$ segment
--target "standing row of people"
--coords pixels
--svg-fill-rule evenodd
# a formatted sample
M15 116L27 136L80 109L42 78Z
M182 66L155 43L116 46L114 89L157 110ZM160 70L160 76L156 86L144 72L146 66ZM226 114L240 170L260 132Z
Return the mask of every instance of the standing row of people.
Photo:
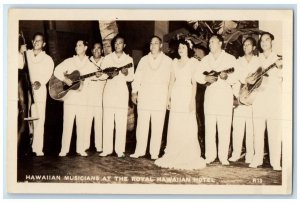
M69 150L74 120L76 120L77 132L76 151L83 156L87 156L85 150L89 148L92 120L95 122L95 144L100 156L107 156L115 151L119 157L125 156L126 133L129 91L126 83L132 81L132 87L131 100L137 105L138 117L136 132L136 138L137 142L135 152L129 157L138 158L146 154L150 122L151 124L150 155L155 164L162 167L182 169L196 169L203 168L214 161L218 157L220 162L224 165L228 165L230 161L236 161L240 158L245 125L246 123L246 160L250 167L257 167L263 164L264 144L264 132L267 125L271 165L274 170L281 170L281 119L281 65L276 54L272 50L272 43L274 36L270 33L263 33L260 38L259 43L262 52L257 57L253 54L256 47L256 41L250 37L243 41L243 48L245 55L237 60L222 49L223 41L221 35L212 35L208 42L210 53L199 61L193 57L193 43L189 40L180 40L178 48L179 58L173 60L162 52L162 39L156 36L151 38L150 47L150 52L140 60L135 73L133 67L123 68L109 76L100 71L110 67L121 67L133 62L132 58L123 51L126 45L124 37L117 36L114 41L114 52L104 57L101 56L101 43L94 44L91 59L86 56L88 46L84 40L79 40L76 45L76 55L64 61L55 68L53 75L71 87L73 81L67 76L75 70L79 70L83 74L99 71L96 75L85 80L79 91L70 91L64 99L64 113L62 147L59 156L66 156ZM258 92L253 105L240 105L233 110L233 103L234 95L238 98L241 85L253 84L257 79L253 73L260 67L265 69L276 62L278 67L269 71L263 78L263 88ZM205 128L205 160L201 156L201 151L198 139L198 130L196 116L196 101L197 83L206 85L204 100ZM167 144L164 155L159 159L166 109L170 110L167 139ZM232 124L233 126L232 140L233 151L232 156L228 159ZM52 74L46 74L43 67L41 74L49 79ZM47 83L39 79L31 79L33 84L40 80L43 85ZM114 130L115 128L115 146L113 146ZM36 155L41 155L41 148ZM216 135L218 139L218 148L216 142Z
M120 75L118 72L114 73L111 79L105 80L109 77L100 71L110 67L121 67L134 62L132 58L123 51L126 45L123 37L116 37L114 44L115 51L104 58L100 60L102 49L100 43L94 44L93 53L93 57L90 59L85 55L88 47L85 41L81 40L78 41L75 49L77 55L64 61L55 68L54 75L60 80L65 82L68 86L72 86L73 81L66 76L76 70L80 71L81 75L99 71L95 76L85 79L79 91L71 91L64 97L64 119L62 141L62 148L59 156L66 156L69 150L74 120L76 117L77 135L76 151L82 156L87 156L86 150L89 149L91 128L93 119L95 119L95 144L98 152L102 152L99 156L106 156L113 153L114 148L119 157L124 156L125 149L127 118L129 93L126 82L133 80L134 71L133 67L122 69ZM116 132L115 140L115 146L113 146L114 134L114 128Z

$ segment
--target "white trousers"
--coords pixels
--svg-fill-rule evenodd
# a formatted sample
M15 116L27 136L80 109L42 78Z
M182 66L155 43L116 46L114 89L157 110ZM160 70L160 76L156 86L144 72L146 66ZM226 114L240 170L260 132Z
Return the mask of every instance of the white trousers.
M206 160L210 162L214 161L215 160L217 156L216 137L216 127L217 125L218 133L218 156L220 161L222 162L226 162L228 158L228 153L230 141L230 133L231 129L232 115L224 115L210 114L206 114L205 117L205 152Z
M255 151L252 163L258 165L263 165L264 149L264 140L265 130L267 127L268 137L269 151L270 163L273 168L280 167L281 155L282 128L281 119L281 92L277 91L271 92L264 92L265 95L257 98L253 104L253 113L254 135L254 149Z
M147 146L149 130L149 126L150 120L151 118L151 133L150 148L150 152L151 156L156 157L159 155L161 144L163 130L166 110L158 111L154 111L138 110L138 117L136 133L136 138L137 142L135 152L137 155L141 156L145 155Z
M126 138L127 124L127 117L128 109L122 108L114 108L104 107L103 122L103 153L106 154L111 154L113 151L114 129L115 127L115 151L118 155L122 155L125 151Z
M102 130L103 124L102 126L103 119L102 121L103 115L102 116L103 113L102 106L89 106L87 107L89 116L86 117L85 124L86 122L85 129L84 138L85 148L88 149L90 145L91 130L93 119L94 119L95 145L97 151L101 151L103 150L102 141L103 137L102 136Z
M242 146L244 137L245 129L245 124L246 126L246 153L245 162L249 164L252 160L254 154L253 133L253 125L252 110L252 106L249 106L241 105L234 109L233 122L232 144L233 148L232 157L236 158L236 159L240 157L241 155Z
M40 153L39 154L43 152L44 134L45 115L46 109L46 102L35 102L31 107L32 116L35 117L39 118L38 120L34 120L33 123L33 139L32 148L33 152L38 153Z
M86 146L84 141L85 139L84 134L85 126L86 108L84 105L80 105L68 104L64 103L64 114L63 125L62 144L61 153L68 153L69 151L72 134L73 129L74 119L76 120L76 130L77 134L76 147L76 152L78 153L82 153L86 150Z
M43 152L44 134L45 115L46 111L46 99L47 93L46 86L42 86L37 90L33 91L35 103L31 105L31 111L32 117L40 118L38 120L34 120L33 123L33 139L32 148L33 152L38 153L40 153L39 154Z
M259 165L262 165L263 161L264 153L264 136L266 124L267 124L268 137L269 149L270 163L272 167L278 167L280 166L281 154L281 120L269 119L267 121L264 119L255 119L254 122L254 130L255 128L254 134L255 132L254 145L255 152L252 163Z

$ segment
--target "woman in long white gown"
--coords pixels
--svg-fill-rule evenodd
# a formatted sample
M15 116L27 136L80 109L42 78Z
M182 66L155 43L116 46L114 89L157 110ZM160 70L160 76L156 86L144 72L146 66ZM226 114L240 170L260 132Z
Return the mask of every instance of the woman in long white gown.
M197 125L195 109L195 105L196 83L192 80L195 69L199 66L199 62L192 57L192 42L183 40L179 42L178 52L181 59L173 59L170 89L170 106L169 104L170 111L167 140L167 145L163 156L155 161L155 164L163 168L184 169L188 170L204 168L206 165L204 160L201 156L201 152L197 132Z

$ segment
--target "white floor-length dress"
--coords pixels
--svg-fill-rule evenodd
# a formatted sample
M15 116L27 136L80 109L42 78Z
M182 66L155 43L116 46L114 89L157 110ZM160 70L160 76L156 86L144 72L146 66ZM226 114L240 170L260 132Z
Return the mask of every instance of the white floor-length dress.
M201 152L198 139L196 115L195 111L190 112L189 107L191 99L193 87L192 84L192 77L195 69L198 65L198 61L194 58L188 60L183 67L179 66L179 61L175 59L172 66L175 76L175 81L171 95L171 109L169 118L169 122L167 140L167 145L163 156L155 161L155 164L161 167L167 168L191 170L204 168L206 164L203 158L201 158Z

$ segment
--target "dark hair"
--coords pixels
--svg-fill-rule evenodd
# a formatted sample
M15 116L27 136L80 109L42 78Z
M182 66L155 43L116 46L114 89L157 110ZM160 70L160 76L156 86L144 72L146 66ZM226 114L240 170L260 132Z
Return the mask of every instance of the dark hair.
M194 56L194 52L192 48L194 47L191 47L190 46L190 45L188 41L183 39L180 39L178 42L178 46L177 51L178 49L180 44L187 46L187 48L188 54L187 52L188 58L190 58ZM193 43L190 39L190 41L192 44L192 46L193 46ZM178 57L180 58L180 54Z
M45 38L44 34L40 32L36 32L33 36L32 38L33 42L36 37L37 36L41 36L42 37L44 42L45 42Z
M268 36L272 39L270 40L274 40L275 39L274 35L269 32L263 32L262 34L261 32L260 41L261 41L262 36L266 35L270 35Z
M252 46L256 46L256 40L252 37L247 37L243 42L242 44L244 45L244 44L247 40L251 42Z
M93 41L93 45L92 50L93 48L95 45L95 44L99 44L103 50L103 44L99 41L95 41L94 43Z
M261 47L261 40L264 35L269 35L269 36L273 42L274 38L275 39L274 35L268 32L264 32L262 33L261 34L261 35L259 39L259 47L258 48L260 52L264 52L263 51Z
M221 43L222 41L222 46L224 42L223 36L222 38L222 35L218 34L214 34L212 35L211 35L208 41L210 41L211 38L216 37Z
M84 46L88 46L88 41L87 41L83 39L78 39L77 42L82 41Z
M160 42L161 43L162 43L162 39L158 36L157 35L153 35L150 39L150 42L153 38L157 38Z
M117 39L123 39L125 45L126 43L126 41L124 36L120 34L117 34L111 41L112 52L116 51L115 50L115 46L114 46Z
M194 49L201 49L205 54L206 56L208 53L208 49L200 44L196 44L193 48Z
M92 44L94 45L89 49L89 53L92 57L93 53L92 52L94 48L95 44L99 44L101 47L102 51L101 55L103 55L103 46L102 42L98 41L94 41Z

